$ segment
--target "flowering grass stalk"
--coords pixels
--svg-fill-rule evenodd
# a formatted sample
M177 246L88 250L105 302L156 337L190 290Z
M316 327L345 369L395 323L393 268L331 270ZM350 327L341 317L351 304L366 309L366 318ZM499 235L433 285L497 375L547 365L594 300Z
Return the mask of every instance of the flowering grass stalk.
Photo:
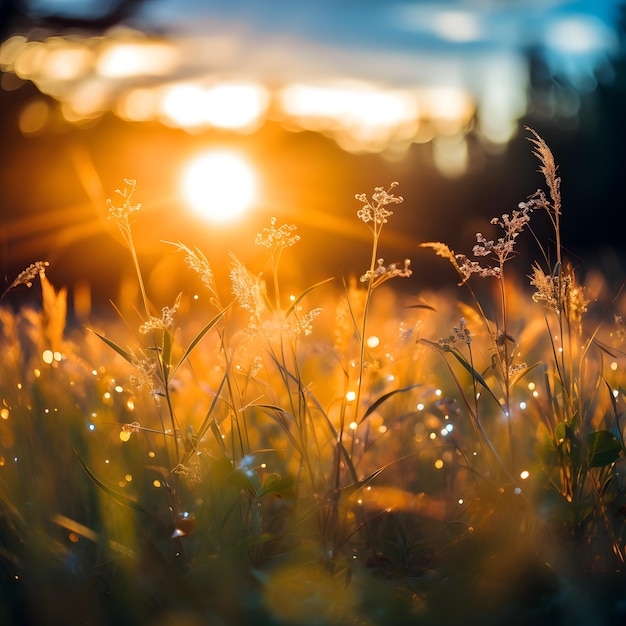
M387 190L381 187L375 188L371 201L365 194L357 194L356 199L364 205L356 214L368 227L372 234L372 249L369 269L360 278L360 282L366 285L365 303L359 329L360 354L359 359L359 372L356 395L354 421L358 423L360 418L359 411L365 365L366 339L367 322L371 299L375 289L388 280L395 277L411 277L410 259L405 259L403 264L392 263L386 266L384 259L378 257L378 252L382 231L389 218L394 212L387 207L394 204L401 204L403 200L402 196L397 196L390 192L399 184L394 181ZM340 427L340 436L343 435L344 426L343 421Z
M601 396L605 388L603 372L589 358L591 348L603 350L597 339L601 326L595 326L585 340L583 321L589 303L571 265L564 260L561 239L561 211L560 179L553 155L544 140L533 129L527 129L549 191L549 198L540 189L514 211L490 222L503 228L504 235L496 240L489 240L479 232L473 251L474 256L492 258L496 264L485 265L453 252L444 243L432 242L423 244L451 262L465 285L474 273L480 277L497 279L500 293L499 323L492 325L485 314L485 309L470 289L493 346L492 364L486 371L499 374L502 384L498 391L476 367L465 322L448 338L439 341L439 345L445 354L451 355L470 373L473 399L471 403L463 393L461 381L455 377L473 422L476 437L484 442L514 485L519 485L519 463L529 464L527 458L520 459L515 443L519 438L512 424L520 419L512 409L511 397L520 381L539 369L544 371L545 400L538 412L538 422L548 435L549 441L542 453L558 458L559 476L555 476L546 457L539 473L549 488L556 488L563 499L563 508L571 511L570 515L578 534L598 521L604 525L620 567L624 566L624 551L606 514L604 490L611 481L614 464L623 452L623 443L610 431L611 423L610 415L598 417ZM504 266L514 255L518 236L529 226L531 214L540 210L548 215L555 237L554 266L550 264L551 253L537 238L545 269L538 263L533 264L530 282L535 289L532 300L544 306L543 316L552 359L529 366L515 361L522 354L519 346L509 333L509 298ZM479 411L479 388L485 390L503 411L509 426L507 463L485 431ZM466 346L468 357L461 355L458 345Z
M405 259L402 264L394 263L385 265L385 260L379 257L379 246L383 228L393 214L389 206L403 203L403 198L392 193L399 183L393 181L389 188L376 187L370 201L366 194L358 194L354 197L363 205L357 212L357 217L368 226L372 234L372 248L369 268L360 278L360 282L365 284L365 294L361 311L361 320L357 319L350 298L350 292L347 293L347 303L359 346L358 368L355 397L351 400L354 410L352 417L352 450L348 451L344 444L346 432L348 404L346 397L342 398L336 435L334 486L329 526L333 537L331 554L336 555L345 540L345 531L344 524L340 523L340 502L344 487L342 468L344 462L349 472L351 488L369 481L371 477L367 478L365 482L359 481L353 458L355 430L367 414L361 414L361 408L367 363L370 359L366 358L366 346L368 315L374 290L388 280L395 277L411 277L410 259ZM350 379L347 375L346 382L350 385ZM366 526L365 522L361 519L361 525ZM346 388L346 395L350 392ZM350 371L346 366L345 371Z
M45 275L45 271L49 264L47 261L38 261L33 263L23 270L4 290L0 296L0 302L6 297L8 293L21 285L31 288L34 279Z
M389 278L411 276L411 263L387 263L381 256L383 229L401 198L388 189L376 188L371 199L360 193L357 216L372 232L371 259L362 277L346 281L343 292L327 294L324 280L287 299L280 265L298 240L294 225L280 225L274 217L255 239L267 255L260 274L231 254L222 286L203 252L180 242L165 242L206 290L192 297L184 291L159 308L149 298L133 239L136 187L132 180L109 207L130 253L141 291L139 321L131 326L130 348L120 339L65 326L66 292L52 288L43 261L26 268L0 298L40 277L41 310L0 308L0 574L0 613L31 624L72 615L83 623L143 623L216 620L221 623L340 624L566 621L583 605L584 615L607 614L606 623L623 623L622 586L626 540L624 306L621 290L598 315L603 288L580 284L561 247L560 179L548 146L530 130L549 193L538 191L514 211L493 220L501 238L478 234L472 260L435 241L424 244L452 264L471 297L468 304L442 290L411 304L387 287ZM527 290L512 280L518 240L542 212L555 230L556 249L540 244ZM498 283L493 301L477 296L472 284L481 277Z

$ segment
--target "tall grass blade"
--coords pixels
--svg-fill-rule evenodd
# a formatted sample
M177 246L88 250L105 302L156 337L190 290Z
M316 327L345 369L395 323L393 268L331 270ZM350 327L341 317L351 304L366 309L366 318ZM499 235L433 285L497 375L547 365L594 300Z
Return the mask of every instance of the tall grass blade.
M411 385L401 388L393 390L385 394L380 397L372 404L368 408L364 414L362 418L360 424L364 421L374 412L378 409L378 407L390 398L397 394L405 392L423 385L420 383L416 383Z

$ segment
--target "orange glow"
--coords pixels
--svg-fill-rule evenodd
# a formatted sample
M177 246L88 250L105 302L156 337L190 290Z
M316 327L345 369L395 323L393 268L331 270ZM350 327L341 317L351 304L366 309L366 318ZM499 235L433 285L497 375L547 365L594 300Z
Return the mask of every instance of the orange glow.
M475 105L469 94L463 89L454 87L389 90L373 84L357 83L347 83L340 85L317 86L298 84L285 87L279 95L280 106L287 118L304 128L329 134L346 150L358 152L365 151L380 152L394 145L403 145L407 147L413 142L430 141L434 135L432 131L424 138L425 121L438 134L454 134L460 132L472 118L475 112Z
M63 114L68 121L77 121L95 116L107 110L110 93L110 87L103 79L92 78L80 83L77 88L67 95L63 105Z
M184 170L181 183L183 196L195 213L213 223L223 223L233 221L248 211L256 200L257 182L254 171L248 162L240 155L226 150L216 150L203 153L193 159Z
M18 35L7 39L0 48L0 69L35 83L42 92L57 99L66 122L79 123L96 118L111 109L122 119L137 122L157 120L166 125L196 133L215 128L247 133L255 132L267 121L270 111L289 127L321 132L331 137L347 152L385 152L399 157L414 143L428 142L440 136L456 136L464 133L477 108L477 102L460 86L391 88L371 81L322 79L315 84L305 82L278 84L272 87L255 80L243 80L226 72L220 79L200 77L193 81L180 80L180 72L188 62L187 58L197 41L193 37L168 39L146 35L129 29L116 29L105 37L55 36L37 42ZM464 141L444 142L435 148L437 168L456 176L466 170L467 158ZM35 135L49 124L49 112L40 105L31 102L19 117L23 135ZM489 115L481 130L490 141L509 137L512 120L501 115ZM206 54L227 58L236 56L236 47L232 40L219 38L202 45ZM465 14L443 14L443 30L463 26L463 37L470 38L476 26ZM485 102L498 104L495 82ZM140 78L152 79L149 85Z
M37 133L43 129L49 117L49 105L42 99L34 99L27 103L19 114L18 125L21 132L25 135L29 135Z
M369 84L353 83L346 84L318 86L314 85L296 84L285 87L279 95L279 106L287 116L304 128L329 133L346 149L352 151L381 151L395 138L409 138L414 135L419 117L418 101L414 92L385 90Z
M251 131L258 127L266 110L269 97L265 89L258 85L250 83L223 83L208 87L186 83L182 83L167 88L162 98L161 107L165 122L179 127L190 128L209 126L246 131Z
M442 135L433 137L433 156L434 162L441 173L452 178L466 173L469 161L469 157L467 143L462 132L454 135Z
M471 119L475 111L474 103L468 93L464 89L453 87L440 87L423 89L420 95L420 102L423 108L424 116L435 121L443 132L450 133L456 132Z
M120 43L114 42L106 47L101 52L96 67L97 72L103 77L112 78L119 78L141 76L163 76L171 73L178 66L178 54L173 45L163 42L128 42Z
M120 96L116 104L115 111L117 115L123 119L130 121L149 121L155 117L158 106L158 96L156 90L147 88L137 88L129 91Z
M60 38L55 38L48 46L48 50L42 70L48 78L54 80L65 81L76 80L86 75L90 69L93 63L93 54L89 49L76 42L66 41Z
M66 122L79 124L95 119L112 109L122 120L141 122L154 121L196 133L216 128L249 134L260 129L268 119L275 118L290 129L303 129L326 134L348 153L383 153L399 158L415 143L433 142L434 163L441 172L452 177L465 173L469 163L465 137L475 113L480 112L475 128L483 139L495 145L509 142L528 104L526 93L528 78L524 62L511 53L482 58L485 69L480 75L478 88L458 75L443 85L437 75L401 88L373 81L319 76L309 83L305 71L298 82L268 81L263 72L246 78L233 70L240 54L237 37L155 36L120 27L101 37L88 37L75 34L32 40L17 34L0 45L0 71L31 81L45 94L58 100ZM470 41L480 38L483 25L476 15L463 11L443 11L429 24L432 31L448 41ZM550 31L552 47L563 48L568 34L582 32L577 45L588 50L597 44L599 29L592 22L562 21ZM23 135L36 135L52 124L51 108L28 102L18 120ZM217 71L198 73L196 55L215 60ZM422 23L417 13L409 12L403 18L404 27L414 28Z

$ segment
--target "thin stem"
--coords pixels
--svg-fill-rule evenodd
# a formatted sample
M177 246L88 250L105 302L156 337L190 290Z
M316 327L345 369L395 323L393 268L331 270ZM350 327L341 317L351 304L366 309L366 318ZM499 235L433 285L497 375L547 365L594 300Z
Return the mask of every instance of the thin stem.
M126 218L125 231L127 242L129 248L137 276L145 312L147 320L151 317L146 289L145 286L134 243L130 224L127 217Z
M508 343L509 339L508 328L508 315L506 291L506 285L504 273L504 260L500 265L500 283L501 305L503 354L502 363L504 382L505 404L505 416L507 421L511 454L511 463L514 473L516 466L516 455L515 436L510 406L510 361Z
M280 247L275 258L273 251L271 255L272 263L273 285L274 289L276 312L280 311L281 307L280 302L280 292L278 274L278 267L282 250Z
M372 295L374 288L374 282L375 278L374 273L378 255L378 248L380 233L382 228L382 224L372 228L374 235L368 282L362 320L359 341L360 339L359 376L357 383L357 393L355 401L355 406L354 421L358 423L358 414L360 403L364 370L365 352L366 330L369 308Z

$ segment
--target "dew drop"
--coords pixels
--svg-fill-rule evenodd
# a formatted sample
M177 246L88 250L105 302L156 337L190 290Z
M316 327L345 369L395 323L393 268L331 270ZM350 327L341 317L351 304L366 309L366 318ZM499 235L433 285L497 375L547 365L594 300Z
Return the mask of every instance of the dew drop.
M380 343L380 339L376 336L374 335L367 338L367 346L370 348L376 348Z

